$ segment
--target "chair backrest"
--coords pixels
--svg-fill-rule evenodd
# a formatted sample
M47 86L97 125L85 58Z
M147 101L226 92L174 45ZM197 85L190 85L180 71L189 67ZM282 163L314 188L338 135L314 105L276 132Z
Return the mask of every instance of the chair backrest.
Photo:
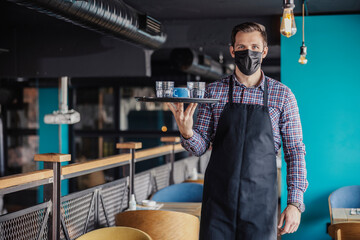
M343 222L345 223L341 223L331 224L328 229L329 235L336 240L359 240L360 238L360 222Z
M200 223L198 218L190 214L172 211L150 210L138 210L136 211L128 211L119 213L115 217L115 221L117 226L126 226L136 228L141 230L147 233L155 240L198 240L199 236L199 231Z
M133 228L129 227L109 227L107 228L103 228L92 231L85 234L76 239L79 240L99 240L97 239L106 240L152 240L152 238L146 233L138 229Z
M360 208L360 185L355 185L351 186L346 186L338 189L331 193L329 199L330 208Z
M160 190L153 195L151 199L155 201L166 202L201 202L202 200L203 189L203 185L198 183L179 183L181 184L177 184L171 185Z

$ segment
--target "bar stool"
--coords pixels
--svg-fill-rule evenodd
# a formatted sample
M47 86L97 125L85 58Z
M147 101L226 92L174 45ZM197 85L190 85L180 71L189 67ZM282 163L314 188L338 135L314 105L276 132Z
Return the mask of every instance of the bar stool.
M95 240L99 239L104 240L152 240L152 238L146 233L138 229L127 227L106 227L108 228L103 228L92 231L85 234L76 239L79 240Z
M136 228L148 233L154 240L198 240L199 236L199 231L200 223L198 218L190 214L172 211L150 210L139 210L135 211L128 211L119 213L115 217L115 221L117 226L126 226Z

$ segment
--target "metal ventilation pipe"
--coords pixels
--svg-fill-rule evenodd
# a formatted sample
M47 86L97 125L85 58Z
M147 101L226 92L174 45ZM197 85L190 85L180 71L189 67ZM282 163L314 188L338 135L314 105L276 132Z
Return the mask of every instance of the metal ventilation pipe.
M140 13L120 0L34 0L8 0L46 14L47 14L83 27L89 29L102 33L109 34L144 47L150 49L155 49L160 48L163 43L165 43L167 35L162 32L161 23L154 19L146 15Z
M193 50L188 48L179 48L172 50L170 56L172 61L176 68L182 71L207 78L212 79L220 79L224 74L223 68L221 64L213 59L209 56L197 53Z

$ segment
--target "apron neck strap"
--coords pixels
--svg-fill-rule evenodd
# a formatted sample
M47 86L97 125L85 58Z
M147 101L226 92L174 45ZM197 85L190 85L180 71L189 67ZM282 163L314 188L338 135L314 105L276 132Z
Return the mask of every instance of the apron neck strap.
M263 100L263 104L266 108L268 105L268 88L267 77L264 76L264 87Z
M264 75L264 87L263 100L263 104L266 108L268 105L268 86L267 79ZM234 79L233 75L232 75L229 82L229 86L228 101L231 104L233 104L233 93Z
M229 97L228 102L231 104L233 104L233 87L234 83L233 78L233 74L230 79L229 86L228 99Z

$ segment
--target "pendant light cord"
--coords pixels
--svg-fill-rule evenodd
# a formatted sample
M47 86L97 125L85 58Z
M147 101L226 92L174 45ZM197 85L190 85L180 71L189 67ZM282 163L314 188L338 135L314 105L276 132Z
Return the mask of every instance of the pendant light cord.
M304 29L304 10L305 0L303 0L302 9L302 38L303 46L305 42Z

